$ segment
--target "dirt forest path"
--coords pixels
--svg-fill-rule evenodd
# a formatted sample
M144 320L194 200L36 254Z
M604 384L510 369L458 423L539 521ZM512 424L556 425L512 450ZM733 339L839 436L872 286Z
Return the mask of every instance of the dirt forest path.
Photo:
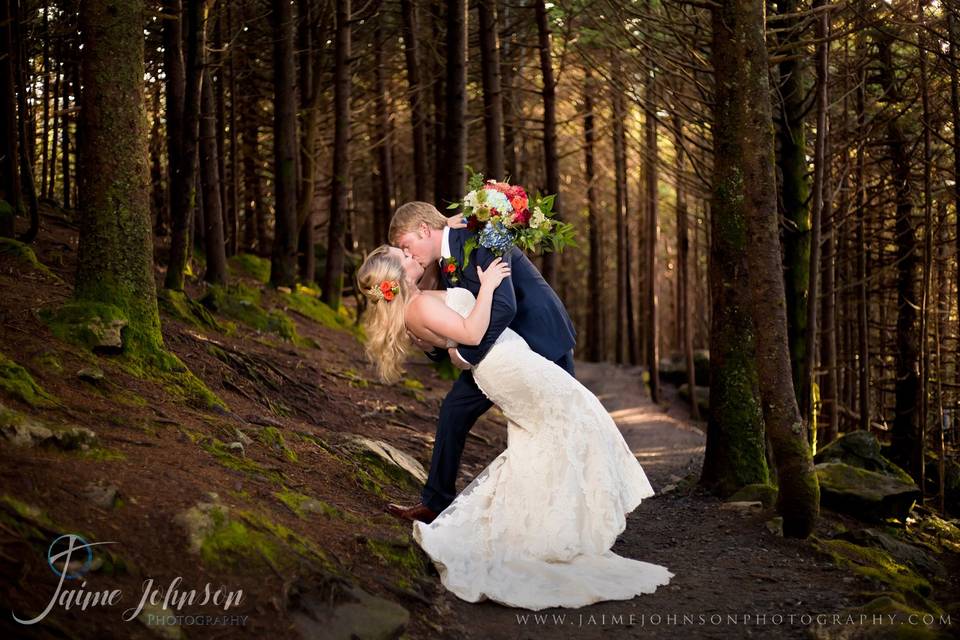
M811 638L804 614L833 613L861 600L858 595L865 585L816 557L807 544L774 536L764 523L775 514L753 510L747 513L722 508L722 501L694 487L669 488L686 476L697 479L703 456L705 435L683 417L686 409L678 405L668 410L651 403L642 385L640 369L603 364L577 363L578 378L596 393L620 426L624 437L642 464L657 494L643 502L628 518L627 527L612 550L621 555L666 566L676 575L670 584L632 600L604 602L578 609L550 609L534 612L506 607L491 602L467 603L444 591L436 630L441 637L478 639L575 638Z

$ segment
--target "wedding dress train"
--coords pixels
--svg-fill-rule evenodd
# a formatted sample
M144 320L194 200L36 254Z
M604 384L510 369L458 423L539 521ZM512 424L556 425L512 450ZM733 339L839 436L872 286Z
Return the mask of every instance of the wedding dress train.
M552 607L579 607L603 600L621 600L652 592L675 576L663 566L622 557L609 551L626 525L626 515L654 492L644 472L612 420L596 396L563 369L531 350L522 336L507 328L473 371L475 381L486 396L499 407L508 420L508 446L429 524L414 522L412 535L436 565L445 587L466 601L477 602L487 598L511 606L536 610ZM467 288L447 289L446 304L465 317L476 300Z

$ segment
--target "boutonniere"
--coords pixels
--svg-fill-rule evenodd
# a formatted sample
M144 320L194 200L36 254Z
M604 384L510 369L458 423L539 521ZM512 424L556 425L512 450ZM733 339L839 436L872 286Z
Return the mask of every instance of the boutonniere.
M459 268L454 257L452 256L443 259L442 269L452 284L457 284L460 278L458 274Z

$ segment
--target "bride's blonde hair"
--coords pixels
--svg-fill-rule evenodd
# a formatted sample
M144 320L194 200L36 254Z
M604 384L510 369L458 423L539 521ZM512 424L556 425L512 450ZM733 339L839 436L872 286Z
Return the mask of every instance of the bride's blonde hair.
M412 345L405 327L404 309L411 294L401 262L390 253L390 245L380 245L369 254L357 272L357 282L359 289L371 303L365 314L364 326L367 337L366 355L376 367L382 380L386 382L393 382L399 379L403 372L401 366ZM391 299L387 299L381 286L385 282L398 284L399 291Z

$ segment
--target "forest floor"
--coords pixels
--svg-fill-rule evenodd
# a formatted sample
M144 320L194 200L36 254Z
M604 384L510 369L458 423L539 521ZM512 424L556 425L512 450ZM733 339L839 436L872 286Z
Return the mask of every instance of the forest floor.
M34 246L36 263L14 245L0 245L0 604L2 637L73 638L210 638L367 637L402 627L406 638L729 637L812 638L811 623L800 615L831 614L869 601L881 584L839 567L816 551L812 542L783 539L768 529L771 509L733 508L697 487L704 442L703 424L692 424L671 386L659 407L647 399L640 369L578 362L578 377L600 396L658 491L632 513L614 552L669 567L676 578L650 595L571 610L522 611L490 603L464 603L444 590L432 565L412 540L409 526L382 511L386 501L414 502L420 485L356 444L359 437L386 443L428 467L439 402L451 385L423 358L411 362L403 384L380 385L366 361L350 314L327 309L307 293L278 291L265 285L268 263L250 256L231 259L231 286L220 291L188 277L187 296L195 301L212 292L219 301L212 316L190 303L162 305L164 343L225 406L212 405L189 378L144 370L117 353L93 353L55 337L41 316L69 300L76 264L77 228L57 212L44 208L44 229ZM56 605L38 625L18 625L7 612L29 619L44 610L59 586L47 560L52 540L68 532L113 545L96 547L95 560L80 580L64 581L63 590L78 593L120 589L120 603L86 607ZM174 611L176 626L155 606L136 611L146 584L166 592L171 583L181 590L210 588L244 593L232 608L197 602ZM461 488L506 446L505 421L492 409L470 432L461 467ZM62 434L74 428L93 432L79 448L68 438L47 438L30 446L13 446L12 437L26 429L36 437L46 429ZM858 524L825 510L816 534L825 537ZM960 601L955 581L935 598L942 604Z

